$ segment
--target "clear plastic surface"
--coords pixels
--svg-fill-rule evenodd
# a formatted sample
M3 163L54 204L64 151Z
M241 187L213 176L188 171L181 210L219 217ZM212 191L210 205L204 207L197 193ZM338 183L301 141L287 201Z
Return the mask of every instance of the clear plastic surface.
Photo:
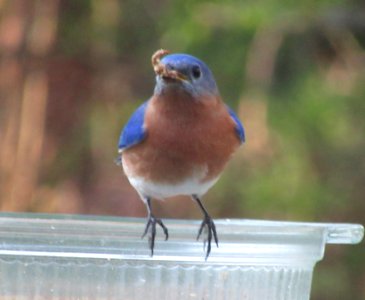
M309 299L313 267L323 257L326 243L345 244L354 244L360 242L363 236L363 226L355 224L336 224L281 222L252 220L215 220L219 239L219 248L213 246L210 257L205 261L202 241L196 241L196 235L201 221L181 220L163 220L169 231L169 240L164 242L162 232L158 229L154 257L150 256L147 239L140 239L146 222L144 219L128 218L88 217L61 215L7 214L1 213L0 218L0 299L183 299L261 299L286 300Z

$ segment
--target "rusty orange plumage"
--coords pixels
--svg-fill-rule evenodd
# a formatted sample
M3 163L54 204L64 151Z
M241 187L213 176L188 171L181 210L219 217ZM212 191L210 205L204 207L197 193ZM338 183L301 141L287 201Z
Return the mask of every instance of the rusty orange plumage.
M204 228L208 228L206 237L207 245L206 258L208 258L211 248L212 238L218 246L218 240L214 223L199 199L217 180L231 156L244 140L244 132L242 124L232 110L225 105L220 96L212 74L208 67L201 61L194 57L186 54L173 54L165 56L169 51L160 49L152 57L152 63L156 76L156 85L153 96L134 113L122 132L119 143L119 147L123 169L130 182L147 205L148 215L148 220L144 234L149 234L151 254L153 254L156 223L163 228L167 240L168 232L162 221L154 216L151 209L151 198L162 199L177 195L189 195L196 201L204 214L204 218L198 233L199 238Z

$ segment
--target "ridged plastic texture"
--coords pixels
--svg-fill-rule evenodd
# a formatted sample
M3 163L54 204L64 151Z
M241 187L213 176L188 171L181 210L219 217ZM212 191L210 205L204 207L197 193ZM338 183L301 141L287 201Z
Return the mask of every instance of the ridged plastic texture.
M170 237L168 241L163 241L159 230L154 257L150 257L146 240L140 238L146 220L138 219L18 214L0 214L0 299L150 299L201 299L300 300L309 299L312 274L315 263L323 257L325 243L358 243L363 237L363 226L354 224L324 224L279 222L244 220L217 220L216 225L220 240L219 248L213 247L211 255L207 261L204 260L203 243L194 239L201 221L166 220L165 224L169 229Z

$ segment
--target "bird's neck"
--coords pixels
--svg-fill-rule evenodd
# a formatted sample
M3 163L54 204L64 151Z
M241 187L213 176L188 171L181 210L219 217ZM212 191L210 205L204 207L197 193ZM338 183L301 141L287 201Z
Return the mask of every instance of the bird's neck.
M208 108L211 108L223 104L219 95L205 95L198 98L191 94L181 89L172 89L170 90L165 90L159 94L155 94L152 98L153 105L157 110L171 113L175 112L180 115L187 113L194 115L198 114L202 112Z

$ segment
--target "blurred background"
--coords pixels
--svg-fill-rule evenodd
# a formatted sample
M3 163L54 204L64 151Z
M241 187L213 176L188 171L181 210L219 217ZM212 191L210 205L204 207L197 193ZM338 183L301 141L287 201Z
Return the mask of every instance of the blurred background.
M364 1L322 0L293 1L279 0L253 1L202 1L180 0L173 1L99 0L0 0L0 203L2 211L17 211L111 215L145 217L144 206L120 169L114 162L120 130L136 107L151 96L154 84L154 76L150 62L151 53L162 47L172 51L189 53L202 59L211 67L223 97L238 113L246 128L247 142L236 154L219 182L204 198L207 207L214 218L249 218L296 221L350 222L365 224L365 7ZM325 260L316 267L312 299L365 299L365 250L362 244L357 246L328 246ZM166 218L201 218L199 210L190 199L180 198L154 204L158 216Z

